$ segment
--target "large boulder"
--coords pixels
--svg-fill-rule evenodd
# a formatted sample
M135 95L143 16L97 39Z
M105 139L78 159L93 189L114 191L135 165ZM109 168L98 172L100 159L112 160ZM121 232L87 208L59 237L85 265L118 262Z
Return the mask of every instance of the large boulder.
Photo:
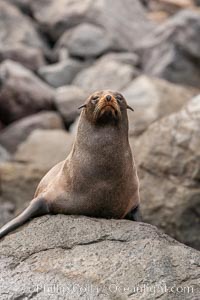
M56 112L50 111L46 111L26 117L14 122L8 126L3 130L0 133L0 144L4 146L9 152L14 153L16 150L19 144L23 142L28 137L30 133L36 129L64 129L64 125L60 115Z
M21 210L27 202L28 202L33 198L35 190L41 179L45 174L47 170L43 170L43 166L36 166L32 164L26 164L18 162L7 162L0 164L0 187L1 185L0 194L0 203L9 202L13 204L15 210L19 209ZM33 154L33 148L32 151Z
M41 67L38 71L38 74L50 85L57 88L58 87L70 84L79 71L80 71L85 67L84 63L76 59L68 58L68 59L60 61L60 62L50 65Z
M76 86L70 85L58 88L56 91L55 98L55 105L58 111L63 118L64 122L68 128L75 120L78 116L80 112L81 111L77 108L82 105L85 101L88 95L88 93L84 90Z
M72 147L73 137L64 130L47 130L37 129L32 132L25 142L20 145L14 157L12 162L7 162L0 164L0 197L1 201L8 201L14 203L17 209L18 208L22 207L24 203L32 199L36 188L41 179L53 166L67 157Z
M180 12L159 26L146 38L141 41L139 52L142 58L142 66L145 72L151 75L161 77L173 82L199 87L200 75L200 71L199 67L200 61L200 40L197 38L200 33L200 13L196 11L185 10Z
M96 57L110 50L114 50L116 48L112 37L102 28L92 24L87 23L83 23L71 29L66 31L61 37L56 47L58 49L62 48L66 48L71 56L75 56L85 58Z
M47 170L49 169L59 162L65 159L69 153L72 147L73 140L73 136L61 129L49 130L35 129L30 135L27 140L20 145L17 150L14 157L16 161L35 165L42 169Z
M8 55L6 52L9 48L9 56L18 61L23 62L23 58L27 65L30 65L33 69L36 63L33 59L33 54L29 56L27 55L34 51L34 55L35 59L37 58L37 62L43 64L43 55L41 54L41 50L47 48L45 43L37 31L37 29L33 21L29 17L24 15L14 6L10 4L5 1L0 1L0 56L1 58ZM19 49L25 49L20 53Z
M67 29L68 29L81 23L91 23L103 28L108 35L112 36L118 45L118 47L127 50L133 50L140 39L143 36L151 31L153 26L150 21L146 17L145 12L142 6L138 0L133 1L131 0L124 0L123 2L120 0L97 0L92 2L89 0L59 0L55 2L54 0L35 0L31 2L32 13L33 15L40 25L42 29L46 31L55 42Z
M179 110L186 102L199 93L199 90L189 87L185 87L173 84L164 80L150 77L143 75L130 82L132 83L125 89L122 92L126 99L129 105L135 109L134 113L128 111L129 121L129 135L139 135L147 129L150 124L159 119L163 117Z
M33 114L42 110L51 110L54 96L54 90L38 78L34 73L17 63L9 60L5 60L0 66L0 119L4 124L8 124L21 118L29 115Z
M200 179L200 141L199 137L200 119L200 95L190 101L181 111L171 115L151 125L147 131L135 142L132 138L131 142L139 169L141 188L141 200L144 220L150 223L158 226L170 235L182 242L195 248L200 249L200 187L199 183Z
M83 70L77 75L73 81L73 84L78 86L88 91L93 92L97 90L106 89L116 90L120 90L126 87L132 80L134 78L138 75L138 71L130 65L116 61L116 60L103 59L101 58L95 62L92 66Z
M5 46L2 48L0 48L0 62L1 62L7 59L15 61L20 63L27 68L32 70L35 71L40 67L46 64L45 63L45 62L42 50L22 45L16 44L18 45Z
M36 300L51 299L100 299L104 300L119 299L164 299L179 300L184 299L191 300L198 299L199 293L198 287L200 272L198 267L200 262L200 253L197 251L179 243L159 231L151 225L122 220L107 220L58 215L40 217L23 226L0 242L0 287L1 285L0 296L3 300L5 294L7 299L31 298Z

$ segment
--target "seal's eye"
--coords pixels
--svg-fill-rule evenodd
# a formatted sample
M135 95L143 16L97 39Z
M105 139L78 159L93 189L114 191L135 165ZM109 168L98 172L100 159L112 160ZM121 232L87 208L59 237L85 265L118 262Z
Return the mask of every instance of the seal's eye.
M98 102L99 98L99 96L93 96L91 100L92 103L95 104Z
M123 100L123 96L119 94L117 95L115 96L117 97L115 97L118 102L124 101Z

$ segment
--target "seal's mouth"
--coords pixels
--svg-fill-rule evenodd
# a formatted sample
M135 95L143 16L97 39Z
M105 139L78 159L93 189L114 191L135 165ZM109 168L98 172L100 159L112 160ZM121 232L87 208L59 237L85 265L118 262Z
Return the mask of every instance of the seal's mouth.
M121 116L121 111L119 106L116 100L114 99L111 100L113 101L108 103L105 99L100 99L100 100L96 107L95 108L94 115L95 113L95 118L96 120L104 118L109 120L114 119L116 120L120 118Z
M104 104L106 105L102 106L101 110L105 109L110 110L117 110L115 106L111 104Z

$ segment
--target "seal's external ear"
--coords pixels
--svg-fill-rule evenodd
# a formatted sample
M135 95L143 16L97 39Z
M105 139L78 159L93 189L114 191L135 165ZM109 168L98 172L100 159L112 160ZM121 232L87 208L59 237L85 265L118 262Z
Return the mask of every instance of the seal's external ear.
M79 107L77 108L79 109L84 108L88 105L84 104Z
M127 104L127 109L131 109L129 110L134 111L134 109L128 105Z

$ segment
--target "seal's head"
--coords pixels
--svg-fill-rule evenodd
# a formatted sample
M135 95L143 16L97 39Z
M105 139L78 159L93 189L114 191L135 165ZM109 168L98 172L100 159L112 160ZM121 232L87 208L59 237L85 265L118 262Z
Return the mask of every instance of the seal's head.
M102 90L104 91L98 91L89 96L89 97L84 105L83 105L78 108L84 108L85 114L88 120L94 123L110 123L114 121L115 123L120 121L125 113L127 116L126 110L129 109L133 110L127 103L125 99L121 93L107 90Z

